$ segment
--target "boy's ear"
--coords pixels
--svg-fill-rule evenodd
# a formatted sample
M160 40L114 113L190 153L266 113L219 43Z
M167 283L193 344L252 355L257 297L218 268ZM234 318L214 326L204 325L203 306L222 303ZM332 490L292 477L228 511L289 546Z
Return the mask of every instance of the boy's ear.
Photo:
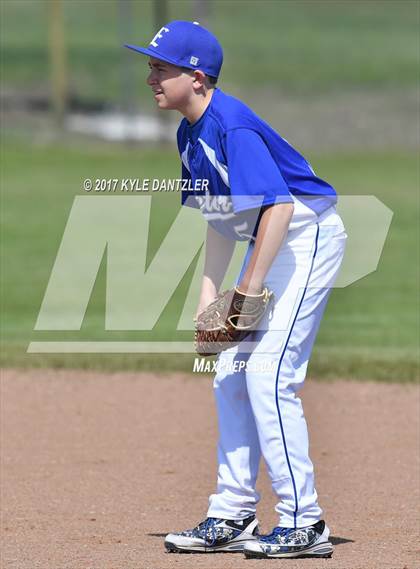
M200 86L204 85L206 81L206 76L204 72L200 70L195 70L193 71L194 81L195 81L199 82Z

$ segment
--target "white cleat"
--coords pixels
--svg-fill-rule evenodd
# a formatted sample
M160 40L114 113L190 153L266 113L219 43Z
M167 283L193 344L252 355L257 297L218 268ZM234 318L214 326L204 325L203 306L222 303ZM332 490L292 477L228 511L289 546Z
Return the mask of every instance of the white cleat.
M207 518L193 529L184 531L180 533L171 533L166 536L165 541L165 547L169 553L201 553L224 552L242 552L245 544L257 539L256 535L258 531L258 521L254 514L246 519L237 521L215 518Z
M247 542L243 550L246 558L294 558L315 557L328 558L332 556L333 550L332 544L328 541L329 535L329 530L324 521L320 521L314 525L303 528L291 528L275 527L271 534L264 536L258 536L256 540Z

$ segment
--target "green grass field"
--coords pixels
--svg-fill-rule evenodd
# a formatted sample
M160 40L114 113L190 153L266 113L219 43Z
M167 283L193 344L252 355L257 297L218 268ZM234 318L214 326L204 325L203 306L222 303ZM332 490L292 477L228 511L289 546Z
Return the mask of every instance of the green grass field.
M142 334L104 331L104 308L105 270L101 268L81 332L50 333L33 331L38 311L74 197L83 193L81 183L85 177L118 178L124 177L153 178L178 177L179 167L175 149L157 150L99 143L32 145L17 136L2 144L2 183L3 193L2 222L2 312L3 366L65 366L113 370L126 369L191 369L192 356L88 355L35 355L25 354L30 340L85 339L138 339ZM308 156L319 174L332 182L341 194L374 194L394 211L394 220L377 271L347 288L334 291L318 338L310 370L312 375L328 378L343 377L397 381L409 381L415 378L418 359L418 268L415 260L418 253L418 163L416 154L390 152L383 154L354 154L319 156ZM155 198L152 216L152 231L149 252L152 256L177 211L179 195L175 194L162 194ZM188 275L159 322L155 338L190 339L191 333L182 333L178 336L171 329L171 317L178 311L186 290Z
M255 90L271 86L284 93L307 95L338 89L403 89L416 86L419 60L419 3L413 0L274 0L254 2L246 0L215 0L208 3L208 24L220 39L225 51L225 61L221 79L228 91L233 87ZM93 100L114 103L124 98L121 83L121 63L128 65L138 87L137 100L142 109L150 109L152 104L144 83L146 72L146 59L121 47L124 42L147 44L155 32L151 0L132 1L132 30L121 31L117 1L111 0L63 0L66 41L68 52L69 86L71 94L85 101ZM9 88L32 90L46 93L49 71L48 48L48 3L41 0L1 0L1 66L3 81ZM195 19L192 0L168 1L168 19Z
M304 104L327 94L334 105L334 94L389 95L386 112L395 113L411 99L405 95L418 89L419 47L419 3L414 0L289 0L215 0L206 3L208 25L219 37L226 52L221 87L264 105L272 105L271 93ZM64 355L28 355L25 351L30 340L58 339L56 334L32 331L74 197L83 194L81 186L83 178L177 178L180 172L175 148L158 149L108 144L73 138L40 143L51 135L49 119L22 115L15 123L8 115L2 143L2 246L1 253L3 366L65 366L114 370L126 369L191 370L192 356ZM348 288L333 292L311 362L310 374L324 378L345 377L391 381L412 381L417 373L419 336L418 285L418 158L415 150L394 149L392 131L383 145L389 149L374 153L361 150L307 154L316 170L336 187L340 194L375 195L395 212L378 270ZM124 67L132 76L138 91L130 94L142 112L152 111L154 103L144 82L147 72L145 59L121 47L123 43L148 43L155 31L152 0L133 0L132 30L121 30L117 0L63 0L70 94L86 104L93 101L115 106L125 99L121 79ZM23 94L35 93L46 99L49 93L48 2L41 0L1 0L0 5L1 91ZM104 316L106 264L100 270L81 332L60 334L60 339L141 339L141 333L104 332ZM150 260L179 208L177 195L165 194L154 197L148 253ZM191 339L189 332L176 336L170 327L183 302L190 276L188 272L160 319L154 333L156 338ZM193 0L168 1L168 19L197 19ZM360 120L358 107L354 111L355 121ZM342 128L339 119L334 128Z

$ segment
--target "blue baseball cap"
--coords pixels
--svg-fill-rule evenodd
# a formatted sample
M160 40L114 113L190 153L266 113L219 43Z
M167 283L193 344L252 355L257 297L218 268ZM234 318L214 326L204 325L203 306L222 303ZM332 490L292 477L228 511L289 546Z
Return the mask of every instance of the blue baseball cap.
M218 77L223 61L223 49L215 36L196 22L180 21L176 20L167 24L160 29L153 38L147 48L134 45L124 44L127 48L181 67L200 70L212 77Z

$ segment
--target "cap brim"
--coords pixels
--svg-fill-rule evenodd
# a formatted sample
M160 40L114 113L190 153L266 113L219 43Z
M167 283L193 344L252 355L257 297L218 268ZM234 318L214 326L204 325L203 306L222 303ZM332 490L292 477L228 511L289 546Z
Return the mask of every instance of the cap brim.
M153 58L160 60L173 65L178 65L178 62L170 58L163 56L152 49L148 48L144 48L136 45L128 44L124 44L124 47L126 47L130 49Z
M149 56L155 56L153 52L150 49L141 47L136 45L126 44L124 44L124 47Z

